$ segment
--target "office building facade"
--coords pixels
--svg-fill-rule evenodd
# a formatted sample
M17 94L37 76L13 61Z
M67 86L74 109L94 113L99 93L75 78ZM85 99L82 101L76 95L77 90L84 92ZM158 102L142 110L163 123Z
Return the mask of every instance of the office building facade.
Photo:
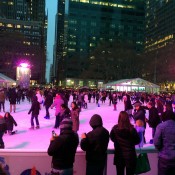
M83 69L83 65L79 64L75 65L70 65L69 60L77 58L81 60L87 58L90 53L97 47L100 42L113 42L117 39L133 43L136 51L138 52L142 51L144 42L144 1L131 0L117 0L115 1L111 0L107 1L93 0L71 0L67 1L63 0L59 0L58 6L58 10L56 20L56 31L55 50L55 54L54 61L58 69L54 69L54 76L58 81L67 78L77 78L82 73Z
M45 13L45 0L4 0L0 2L0 35L1 39L5 41L2 46L5 45L0 49L5 52L0 54L1 56L1 62L0 71L10 77L16 80L16 68L20 62L27 62L30 64L31 72L31 80L37 83L41 83L45 82L46 53L47 24L47 17ZM7 48L11 46L11 49Z
M174 41L175 37L175 1L173 0L160 0L158 1L146 0L145 13L145 52L149 55L148 59L150 59L150 62L148 67L152 67L152 69L148 74L152 75L149 78L150 81L152 76L153 78L154 83L162 83L166 84L171 81L175 81L174 72L175 74L174 67L174 57L175 51L174 53L175 43Z

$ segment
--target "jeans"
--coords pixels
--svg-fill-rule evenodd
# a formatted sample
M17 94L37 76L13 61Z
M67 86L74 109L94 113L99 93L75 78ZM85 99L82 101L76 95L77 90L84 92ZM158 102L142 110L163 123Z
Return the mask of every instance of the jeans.
M39 126L38 115L32 115L31 118L31 126L34 126L34 121L33 121L35 117L36 125Z
M167 160L159 157L158 164L158 175L175 175L175 159L173 160Z
M12 111L12 107L15 113L16 110L16 104L10 104L10 114Z
M49 106L45 106L46 111L46 115L49 119L50 117L49 110Z
M51 175L73 175L73 168L68 168L70 169L58 170L54 171L54 169L52 170Z

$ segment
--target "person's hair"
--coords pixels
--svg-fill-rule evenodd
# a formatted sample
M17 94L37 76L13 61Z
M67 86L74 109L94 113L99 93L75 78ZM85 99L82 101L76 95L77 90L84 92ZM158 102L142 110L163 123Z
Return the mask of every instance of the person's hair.
M162 121L164 122L168 120L174 120L175 122L175 115L173 111L169 110L168 110L164 112L161 117Z
M73 104L74 104L74 108L72 109L77 109L78 107L77 103L75 102L70 103Z
M68 108L66 104L61 104L61 106L63 109L67 109Z
M133 128L133 124L132 126L129 119L129 116L127 112L123 111L122 110L119 114L118 123L118 128L121 129L129 129Z
M135 124L137 125L135 126L142 127L144 126L144 122L143 121L139 119L138 121L137 119Z
M8 117L11 117L11 114L8 112L6 112L4 116L4 118L6 118L6 114L8 114Z

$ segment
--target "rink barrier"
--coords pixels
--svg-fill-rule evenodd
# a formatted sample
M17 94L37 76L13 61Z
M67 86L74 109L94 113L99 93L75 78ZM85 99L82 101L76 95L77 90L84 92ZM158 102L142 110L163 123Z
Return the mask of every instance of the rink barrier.
M3 166L5 170L9 172L9 175L21 175L24 170L35 168L42 175L48 175L50 174L51 166L51 157L49 156L48 155L46 150L28 150L8 149L3 149L5 150L0 150L0 162ZM152 147L149 148L137 149L137 153L144 152L148 154L149 162L150 160L151 169L152 170L142 175L156 175L157 173L158 152ZM74 175L85 175L86 163L85 156L85 152L81 151L77 151L75 158L74 169ZM116 175L116 169L114 165L113 164L114 150L112 149L108 149L108 154L107 163L104 171L104 175Z

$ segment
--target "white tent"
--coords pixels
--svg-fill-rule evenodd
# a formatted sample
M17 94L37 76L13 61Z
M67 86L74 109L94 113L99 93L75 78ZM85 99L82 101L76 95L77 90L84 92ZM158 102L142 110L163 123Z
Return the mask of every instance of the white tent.
M6 88L12 85L16 85L16 81L12 79L1 73L0 74L0 86L6 87Z
M106 84L105 85L105 89L112 88L116 91L129 91L150 92L152 93L159 92L160 88L161 87L148 81L144 80L140 78L135 78L133 79L124 79L111 82L110 82Z

